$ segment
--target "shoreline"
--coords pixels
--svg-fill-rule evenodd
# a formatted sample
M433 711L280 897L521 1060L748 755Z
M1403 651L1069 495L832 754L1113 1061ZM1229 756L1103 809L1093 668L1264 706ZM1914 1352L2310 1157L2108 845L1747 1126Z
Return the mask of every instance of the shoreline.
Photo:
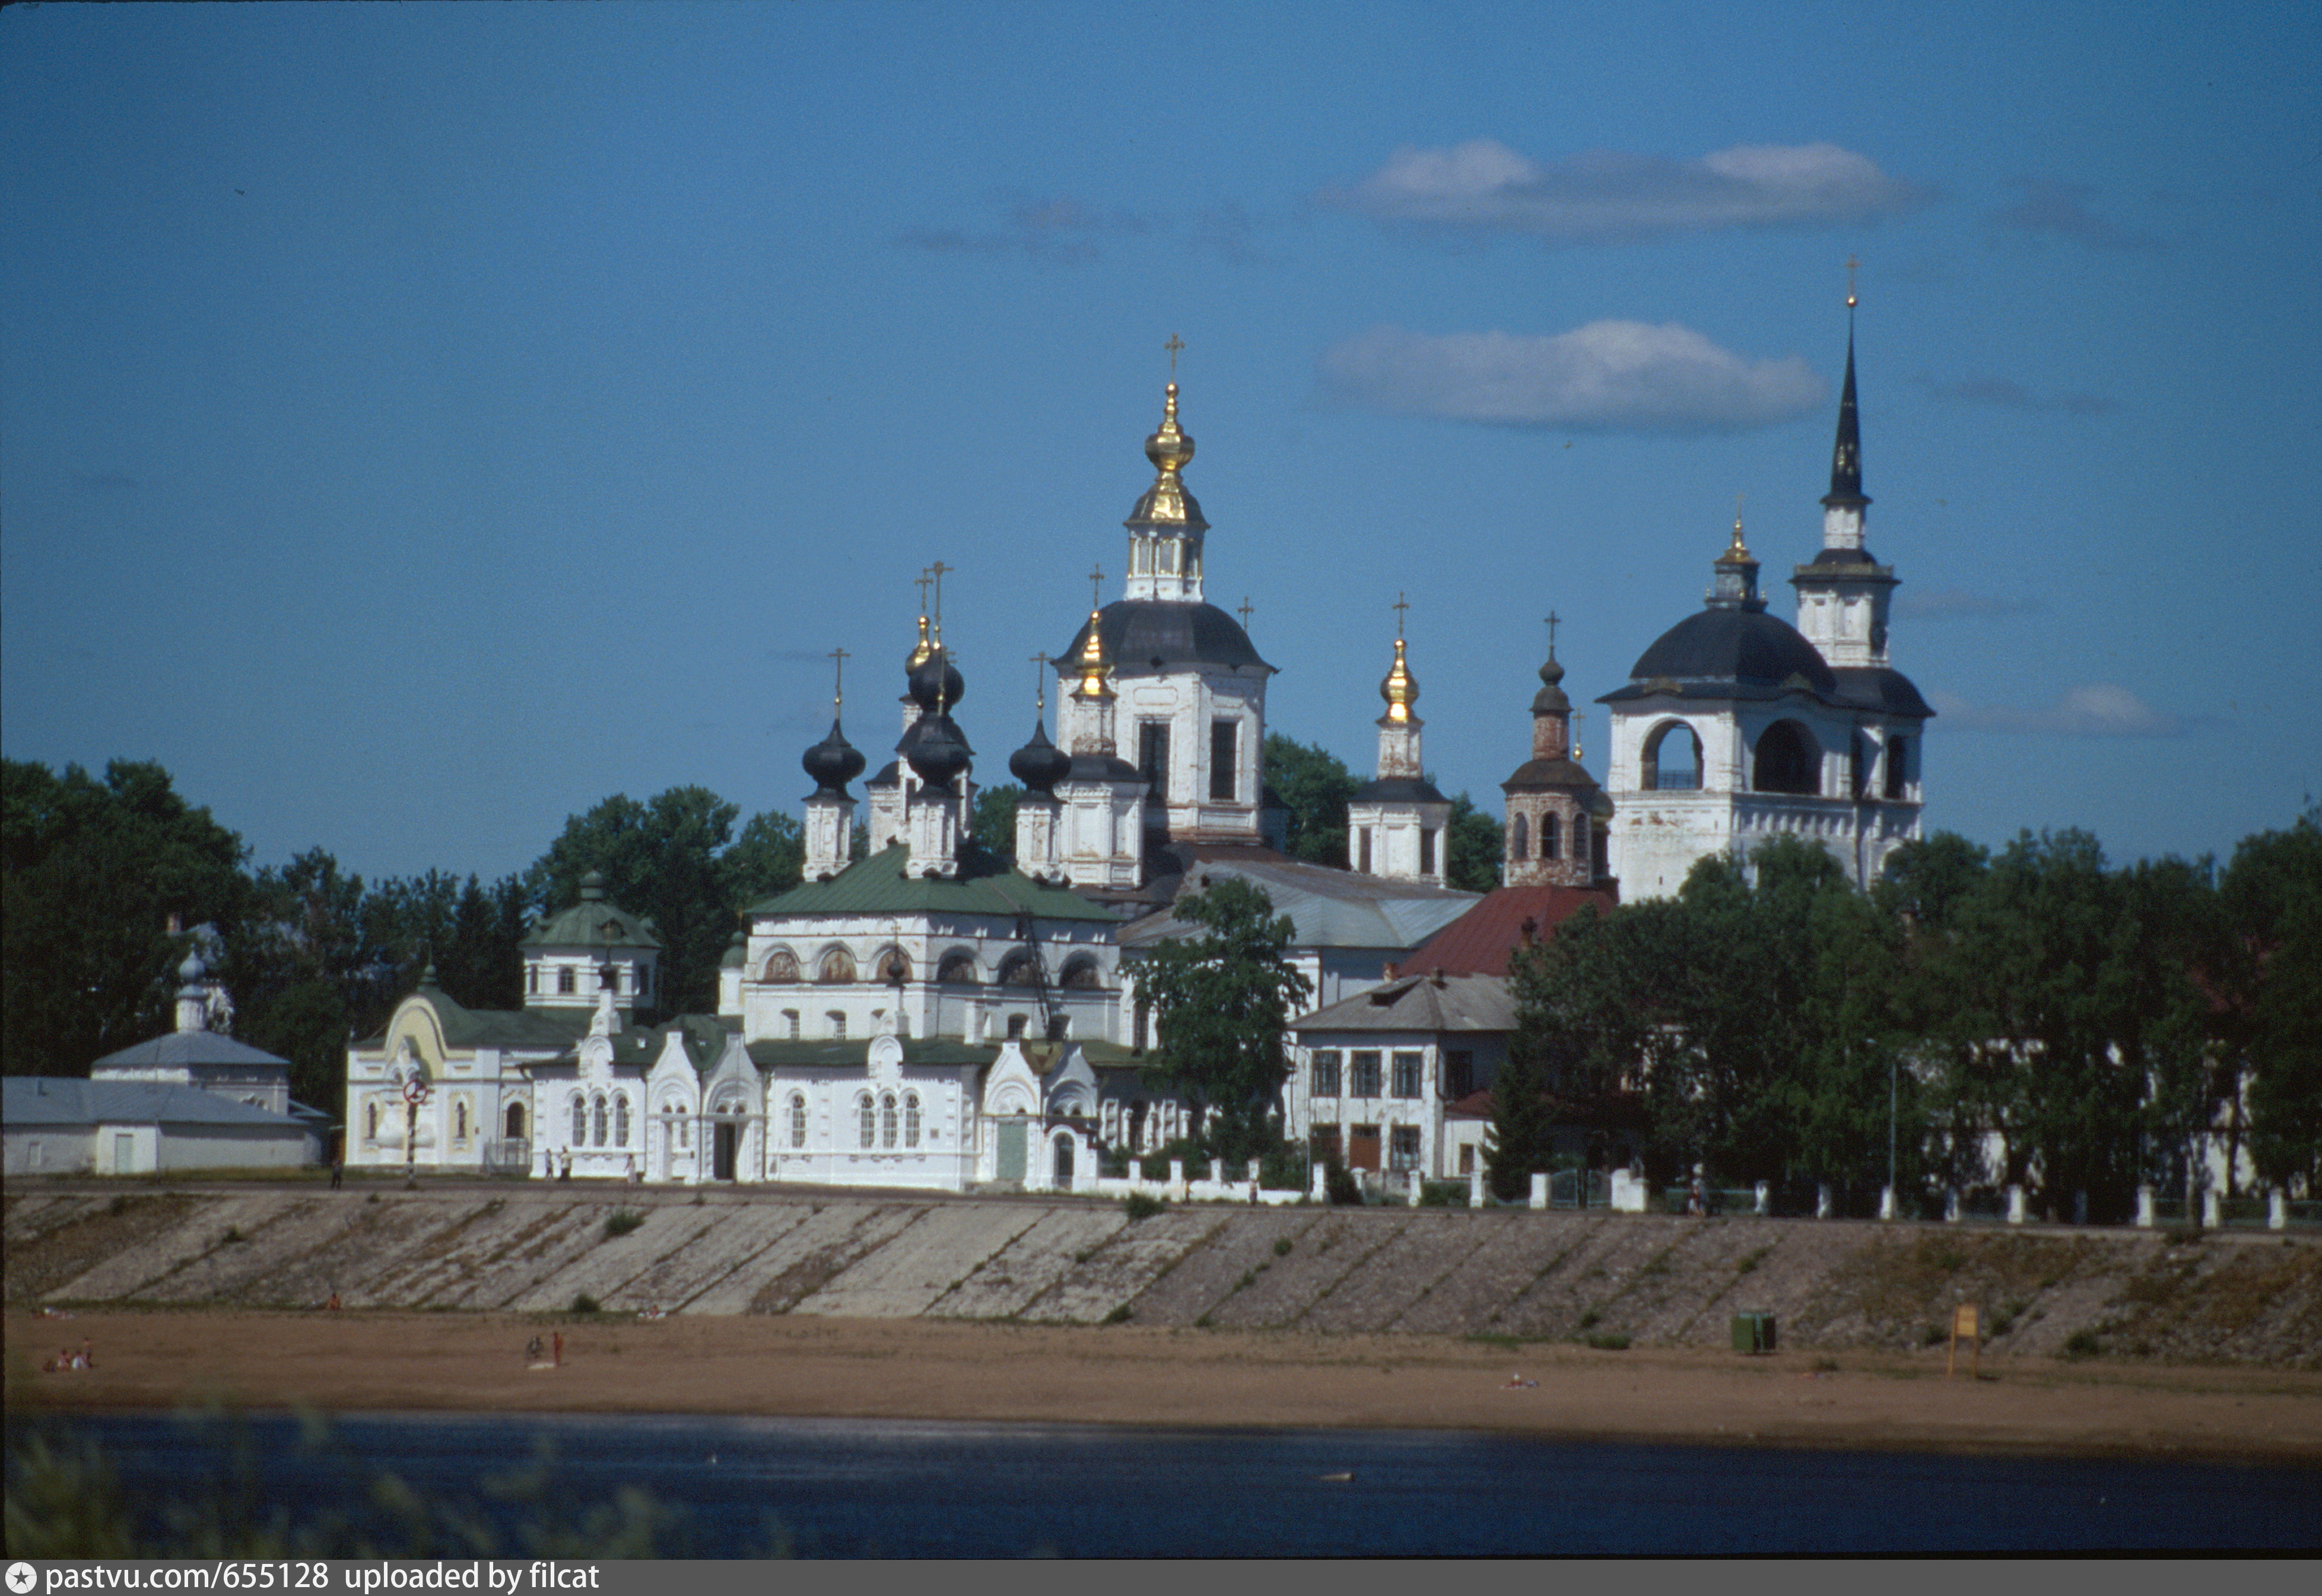
M359 1310L331 1314L192 1309L5 1314L7 1418L127 1409L580 1415L643 1414L1217 1428L1434 1429L1573 1441L1901 1452L1986 1452L2322 1467L2322 1375L2300 1371L1985 1357L1980 1378L1944 1379L1943 1354L1792 1353L1755 1356L1696 1349L1598 1350L1560 1341L1504 1344L1444 1337L776 1316L635 1318ZM93 1369L42 1374L39 1362L88 1341ZM564 1336L562 1367L529 1368L527 1341Z

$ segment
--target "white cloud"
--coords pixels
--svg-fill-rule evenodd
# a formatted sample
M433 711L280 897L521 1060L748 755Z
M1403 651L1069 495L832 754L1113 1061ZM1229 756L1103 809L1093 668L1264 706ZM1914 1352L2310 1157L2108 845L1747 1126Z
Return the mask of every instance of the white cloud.
M2211 716L2181 716L2150 707L2127 689L2114 684L2096 683L2069 689L2051 707L1976 706L1941 692L1930 693L1930 701L1946 725L1961 729L2072 737L2171 737L2183 735L2216 723Z
M1787 420L1822 404L1825 388L1801 358L1748 361L1683 325L1601 320L1558 335L1521 335L1496 332L1426 335L1391 326L1376 327L1327 349L1318 361L1321 387L1332 400L1381 411L1501 424L1596 431L1686 433L1740 431Z
M1549 166L1536 164L1494 140L1481 138L1446 149L1401 148L1376 172L1353 187L1325 190L1322 201L1386 222L1532 234L1554 243L1635 239L1672 232L1861 222L1914 208L1930 196L1915 185L1888 177L1869 158L1825 142L1797 146L1738 145L1688 162L1625 152L1590 152Z

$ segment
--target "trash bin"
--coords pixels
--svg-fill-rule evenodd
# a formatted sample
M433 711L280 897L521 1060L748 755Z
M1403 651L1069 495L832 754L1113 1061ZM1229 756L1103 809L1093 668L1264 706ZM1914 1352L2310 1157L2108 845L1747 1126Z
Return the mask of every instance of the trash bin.
M1735 1351L1749 1354L1770 1354L1776 1350L1776 1317L1764 1311L1734 1314L1731 1320L1732 1343Z

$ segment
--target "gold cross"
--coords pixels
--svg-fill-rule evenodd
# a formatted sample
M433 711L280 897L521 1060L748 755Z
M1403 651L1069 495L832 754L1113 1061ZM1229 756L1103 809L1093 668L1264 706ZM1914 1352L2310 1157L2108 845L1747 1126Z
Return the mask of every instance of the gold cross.
M934 624L937 639L940 641L941 628L941 579L944 573L957 569L949 567L939 560L928 569L934 584Z
M1101 607L1101 586L1104 576L1100 567L1092 569L1091 573L1092 610Z
M1556 635L1560 617L1552 609L1546 620L1550 632L1550 650L1551 657L1554 653Z
M1171 365L1171 373L1173 379L1176 368L1177 355L1185 346L1176 333L1173 333L1164 347L1170 352Z
M1404 630L1404 613L1409 607L1405 596L1399 590L1397 602L1392 606L1396 612L1398 616L1398 639L1403 638Z
M834 701L835 710L843 701L843 661L849 653L842 648L834 648L829 656L835 661Z
M923 570L921 575L916 579L915 584L919 590L919 609L922 616L928 614L928 592L930 578L927 570Z

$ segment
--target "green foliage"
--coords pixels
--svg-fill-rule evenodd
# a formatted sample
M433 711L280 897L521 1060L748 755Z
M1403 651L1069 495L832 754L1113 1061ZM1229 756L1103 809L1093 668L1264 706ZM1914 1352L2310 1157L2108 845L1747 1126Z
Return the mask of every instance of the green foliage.
M1124 1200L1123 1206L1128 1220L1134 1222L1157 1216L1166 1209L1166 1204L1164 1199L1142 1191L1133 1191Z
M974 843L985 853L998 859L1014 859L1017 808L1025 791L1020 785L1011 782L980 788L974 798L971 830Z
M1294 1243L1290 1236L1276 1237L1273 1245L1273 1251L1276 1256L1287 1256L1294 1249Z
M242 921L250 889L241 839L175 792L168 771L152 762L112 762L101 781L74 764L57 776L39 763L0 761L0 1034L5 1035L5 1071L11 1074L83 1074L93 1060L168 1029L179 965L192 939L167 932L172 912L188 927L209 924L230 935Z
M1294 927L1288 917L1275 917L1266 892L1238 878L1229 878L1177 899L1172 914L1202 934L1160 943L1138 971L1138 986L1154 1006L1156 1044L1147 1072L1157 1082L1175 1088L1195 1105L1216 1110L1211 1142L1220 1156L1243 1159L1280 1141L1276 1115L1280 1091L1290 1067L1282 1041L1287 1021L1307 1000L1311 985L1285 957Z
M1586 1345L1595 1349L1614 1351L1628 1350L1632 1345L1632 1338L1626 1334L1608 1332L1600 1332L1588 1334L1585 1338Z
M1101 1322L1106 1325L1124 1323L1130 1319L1132 1312L1130 1304L1127 1302L1120 1303L1105 1316Z
M591 1295L586 1292L576 1293L569 1311L574 1316L592 1316L602 1311L602 1304Z
M2249 1094L2252 1154L2262 1179L2283 1184L2302 1180L2308 1194L2322 1192L2322 804L2310 804L2292 827L2244 838L2226 871L2219 890L2233 939L2231 970L2239 1040L2253 1071Z
M733 826L740 810L701 787L672 788L643 803L617 794L582 815L569 817L562 832L526 873L525 888L535 904L552 913L577 901L582 880L592 871L602 875L608 901L650 921L662 943L660 1014L712 1012L716 1008L718 968L736 925L736 915L749 903L797 884L802 853L798 824L784 815L755 816L735 843Z
M1514 1202L1528 1198L1531 1174L1552 1167L1555 1110L1548 1097L1550 1075L1540 1035L1521 1030L1512 1041L1509 1055L1492 1083L1490 1117L1483 1142L1486 1180L1493 1195L1503 1201Z
M2072 1360L2080 1360L2100 1355L2103 1349L2098 1335L2091 1329L2083 1328L2073 1331L2066 1339L2061 1349L2063 1357Z
M1265 739L1263 754L1266 785L1284 802L1289 814L1285 851L1294 858L1343 869L1348 865L1347 806L1359 784L1344 762L1318 745L1306 745L1271 732Z
M620 1209L609 1216L605 1222L604 1234L608 1240L630 1234L639 1228L645 1221L645 1215L631 1210Z
M1477 808L1465 790L1455 797L1447 828L1445 863L1446 885L1461 891L1488 892L1497 886L1504 852L1504 839L1501 821Z

